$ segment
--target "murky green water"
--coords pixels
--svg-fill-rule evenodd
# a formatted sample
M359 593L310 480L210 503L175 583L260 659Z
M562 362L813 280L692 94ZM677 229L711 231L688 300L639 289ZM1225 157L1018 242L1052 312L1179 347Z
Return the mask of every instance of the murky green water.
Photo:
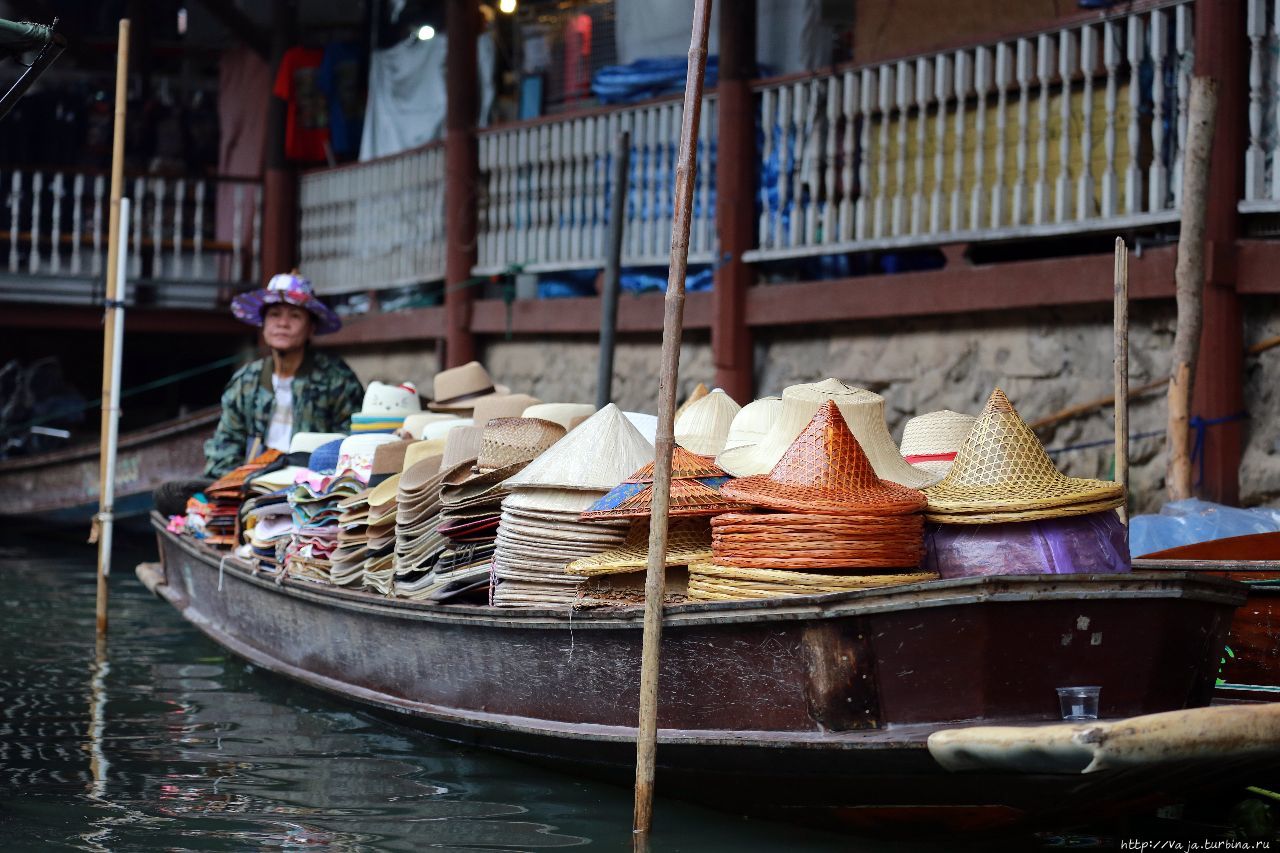
M0 525L0 850L250 850L254 849L532 851L588 845L593 849L630 850L631 791L563 775L492 754L441 742L260 671L229 655L182 620L168 605L150 596L132 574L137 561L155 558L147 539L124 543L111 584L111 636L101 659L94 641L94 550L88 546L28 537L22 529ZM665 851L846 850L861 852L959 849L957 842L923 845L855 839L742 818L659 799L652 849ZM1089 846L1087 838L1013 840L1011 849Z

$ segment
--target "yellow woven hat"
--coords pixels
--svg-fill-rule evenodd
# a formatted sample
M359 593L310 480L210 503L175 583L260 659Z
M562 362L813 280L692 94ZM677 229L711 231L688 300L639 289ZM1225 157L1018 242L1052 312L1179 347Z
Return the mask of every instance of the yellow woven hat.
M647 568L649 533L649 524L647 520L633 522L625 542L621 547L576 560L568 565L566 571L571 574L588 576L639 571ZM672 520L669 530L665 566L687 565L693 562L710 560L712 555L711 532L707 519Z
M977 422L961 447L947 476L936 485L925 489L928 505L927 512L931 519L948 523L965 523L963 514L1019 513L1040 510L1057 510L1050 515L1038 514L1041 518L1080 514L1066 508L1087 506L1090 513L1119 506L1123 500L1123 487L1117 482L1067 477L1058 470L1029 426L1023 421L1002 390L995 388Z
M709 563L691 563L689 567L688 598L693 601L739 600L843 592L924 582L938 579L938 574L910 571L871 575L853 575L837 573L810 573L784 570L750 569L720 566Z

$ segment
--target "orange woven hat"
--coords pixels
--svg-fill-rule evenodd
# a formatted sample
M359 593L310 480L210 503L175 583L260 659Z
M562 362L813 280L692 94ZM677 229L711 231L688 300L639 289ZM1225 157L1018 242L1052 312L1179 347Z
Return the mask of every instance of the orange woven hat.
M786 451L770 473L732 480L720 490L725 498L765 507L790 511L826 513L838 515L897 515L921 511L927 504L923 493L879 478L846 423L836 403L830 399L822 404L807 426Z
M726 478L729 474L711 460L677 445L673 447L672 462L672 480L685 479ZM629 483L652 483L654 479L654 462L650 461L622 482Z
M668 518L718 515L722 513L750 509L745 504L725 499L714 486L720 480L672 479L670 486ZM581 520L639 518L646 518L652 515L653 490L651 482L635 494L627 497L613 508L589 510L582 513Z

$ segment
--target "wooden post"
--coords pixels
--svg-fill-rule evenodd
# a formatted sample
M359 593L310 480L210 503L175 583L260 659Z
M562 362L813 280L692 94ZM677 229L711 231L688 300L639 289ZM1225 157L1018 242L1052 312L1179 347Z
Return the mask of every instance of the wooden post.
M720 46L716 140L719 154L716 160L716 224L721 258L717 259L712 304L711 342L716 384L742 405L750 401L755 393L752 340L746 319L747 293L754 281L754 269L742 259L743 254L754 247L756 198L756 113L750 85L756 73L756 0L740 0L722 3L718 11Z
M130 21L122 18L119 23L110 191L105 303L108 316L114 320L107 323L104 332L103 380L99 478L100 494L98 518L94 525L110 519L112 510L109 481L113 473L113 444L116 412L112 407L116 353L119 345L116 335L118 313L116 307L122 299L119 266L121 247L121 200L123 183ZM98 635L105 635L108 627L107 611L111 537L98 535L99 548L96 596L96 626Z
M1128 518L1128 501L1129 471L1128 467L1129 431L1128 333L1129 325L1128 302L1128 255L1127 248L1122 238L1117 237L1115 245L1113 345L1115 452L1114 479L1124 487L1125 502L1119 509L1120 519L1127 524Z
M476 43L480 14L476 0L446 0L446 77L447 99L445 147L445 219L446 247L444 291L445 325L445 358L447 367L459 366L476 358L475 339L470 327L475 290L470 284L471 272L477 261L477 207L478 155L475 130L477 120L478 84Z
M612 399L612 385L615 350L622 247L624 234L626 202L629 188L630 132L622 129L615 140L613 151L612 192L610 209L609 240L606 251L606 260L601 291L601 321L596 398L597 409L604 408Z
M1183 166L1183 199L1175 275L1177 316L1168 399L1168 454L1166 482L1169 500L1174 501L1191 497L1193 485L1189 425L1191 398L1203 322L1202 290L1205 279L1205 235L1209 168L1217 103L1217 86L1211 78L1197 76L1192 80L1188 114L1187 137Z
M676 173L668 287L665 298L653 492L646 575L637 743L637 759L633 824L636 846L645 848L652 821L652 804L655 770L659 663L663 608L670 485L674 441L673 430L682 331L686 273L696 168L696 152L712 0L695 0Z

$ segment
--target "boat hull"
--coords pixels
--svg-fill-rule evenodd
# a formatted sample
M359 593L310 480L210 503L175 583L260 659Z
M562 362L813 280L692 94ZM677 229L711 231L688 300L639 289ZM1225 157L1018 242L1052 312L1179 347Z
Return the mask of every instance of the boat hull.
M1101 773L955 773L944 770L927 752L928 734L981 720L1028 726L1058 720L1055 686L1077 683L1103 684L1102 716L1119 717L1207 705L1232 608L1243 598L1235 585L1219 581L1109 576L1096 578L980 578L844 595L670 607L664 625L658 756L661 790L740 812L865 828L910 824L915 831L1095 819L1238 776L1258 760L1252 754ZM163 569L139 570L144 581L208 636L257 666L402 719L434 734L624 782L632 776L641 630L641 611L515 611L409 602L252 573L248 566L163 531L156 518Z

